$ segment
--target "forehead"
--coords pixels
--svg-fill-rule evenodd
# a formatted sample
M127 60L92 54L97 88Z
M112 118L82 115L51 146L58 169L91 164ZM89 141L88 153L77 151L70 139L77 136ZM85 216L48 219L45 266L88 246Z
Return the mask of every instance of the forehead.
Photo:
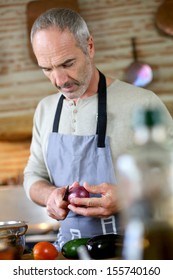
M52 48L56 48L59 46L71 44L72 45L77 45L76 39L75 38L73 34L67 29L66 29L63 31L62 31L55 27L51 27L51 28L40 30L35 33L33 40L33 48L40 48L45 47Z
M68 57L77 55L82 52L81 51L81 50L77 44L76 40L73 34L67 30L67 29L62 32L57 28L53 27L55 28L51 28L43 30L37 31L33 39L33 49L38 61L38 62L46 59L47 60L62 60L62 61L68 58Z

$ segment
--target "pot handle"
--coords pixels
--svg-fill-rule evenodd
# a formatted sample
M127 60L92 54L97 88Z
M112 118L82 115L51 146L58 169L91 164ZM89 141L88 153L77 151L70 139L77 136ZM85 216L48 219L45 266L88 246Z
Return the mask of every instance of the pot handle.
M23 231L19 232L16 232L16 236L19 237L17 236L21 236L25 234L28 228L28 225L24 225L23 227Z
M21 231L17 231L15 234L13 233L6 235L5 233L4 237L2 234L0 237L3 238L14 236L19 237L17 236L21 236L25 234L28 228L28 225L26 224L22 226L23 230L24 231L19 232ZM10 224L9 227L6 227L6 229L7 229L11 228L9 229L14 229L17 227L14 226L13 228Z
M132 48L133 58L136 63L138 60L136 46L136 38L134 37L131 38Z

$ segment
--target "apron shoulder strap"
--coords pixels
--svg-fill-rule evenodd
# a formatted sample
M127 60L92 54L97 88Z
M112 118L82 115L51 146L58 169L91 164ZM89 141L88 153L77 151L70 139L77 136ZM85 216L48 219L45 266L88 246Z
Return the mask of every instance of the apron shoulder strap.
M97 146L103 148L101 147L105 147L105 140L107 121L107 97L106 80L104 75L99 71L100 79L99 78L98 91L98 115L97 130L98 138L98 142Z
M61 95L59 100L58 103L55 116L53 126L53 132L57 132L59 127L59 123L62 107L63 101L65 97L64 95Z

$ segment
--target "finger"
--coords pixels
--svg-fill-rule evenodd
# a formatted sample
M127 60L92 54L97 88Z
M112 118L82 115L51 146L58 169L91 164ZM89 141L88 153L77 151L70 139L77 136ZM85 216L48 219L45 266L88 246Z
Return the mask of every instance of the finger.
M75 197L70 200L70 204L74 204L79 206L81 205L87 207L102 207L102 199L100 198L93 198L95 197L89 198L79 198Z
M68 207L66 210L62 209L58 209L58 211L54 213L54 217L55 215L57 219L60 220L64 220L66 217L69 211Z
M98 198L89 198L88 200L87 198L86 205L88 207L102 207L102 199Z
M77 206L79 207L77 207L71 204L69 204L68 208L72 211L76 213L77 214L84 216L97 217L101 217L105 216L104 211L105 210L101 207L87 207L89 208L81 207Z
M80 186L79 183L80 182L75 181L75 183L74 181L72 185L70 185L70 188Z
M86 190L91 193L96 194L103 194L107 192L108 188L108 184L104 183L103 183L99 185L92 184L94 185L90 185L87 183L85 181L83 185Z
M56 216L55 210L54 212L52 208L51 210L48 206L47 209L46 208L48 216L54 219L58 218Z
M87 183L85 181L83 185L84 187L88 192L93 193L95 194L100 193L100 187L99 189L98 185L90 185Z

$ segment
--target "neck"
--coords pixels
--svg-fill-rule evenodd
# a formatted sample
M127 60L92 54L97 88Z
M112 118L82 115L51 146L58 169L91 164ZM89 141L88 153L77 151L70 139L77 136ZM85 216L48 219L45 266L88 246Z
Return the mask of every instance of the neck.
M95 95L98 91L99 75L99 73L97 69L95 68L94 67L92 78L91 76L91 80L88 88L85 93L81 96L81 99Z
M97 69L95 67L93 70L93 74L90 81L89 85L85 93L81 96L79 98L73 99L73 102L76 104L79 99L84 99L94 95L97 93L99 80L99 73Z
M80 98L81 99L86 98L90 96L94 95L99 92L98 91L99 76L99 72L96 67L95 69L94 67L93 73L89 86L87 90ZM107 88L113 81L113 79L109 77L106 77L106 82Z

